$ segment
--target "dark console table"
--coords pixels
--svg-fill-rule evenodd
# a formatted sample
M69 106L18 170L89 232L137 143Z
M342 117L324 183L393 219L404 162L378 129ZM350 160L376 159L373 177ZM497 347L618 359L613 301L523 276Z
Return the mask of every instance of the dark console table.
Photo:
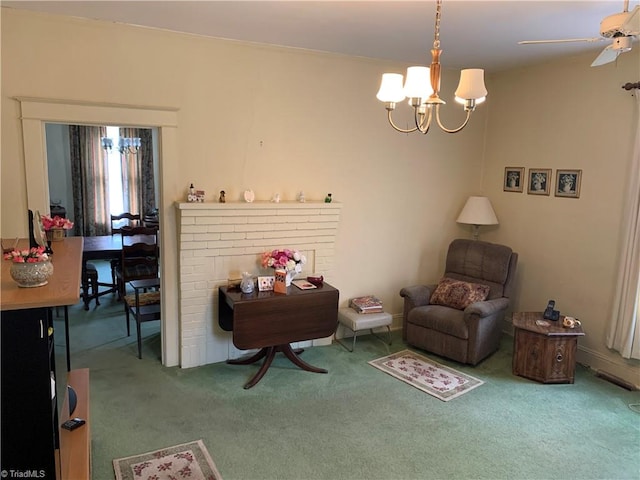
M326 337L332 335L336 331L339 290L326 283L321 287L309 290L301 290L294 286L288 287L286 295L271 291L265 292L255 291L251 294L244 294L239 290L219 287L219 325L224 331L233 331L233 342L236 347L243 350L261 348L259 352L247 359L227 360L228 364L251 364L265 357L264 363L254 377L245 384L244 389L251 388L260 381L270 366L276 353L281 351L292 363L305 370L318 373L327 373L327 370L315 367L303 361L291 347L290 343Z

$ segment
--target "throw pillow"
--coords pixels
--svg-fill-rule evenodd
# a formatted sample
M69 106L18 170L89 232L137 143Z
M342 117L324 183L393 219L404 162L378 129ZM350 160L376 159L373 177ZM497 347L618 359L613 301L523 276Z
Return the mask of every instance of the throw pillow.
M490 287L486 285L461 281L446 277L443 277L430 298L430 303L449 307L462 310L472 303L486 300L490 290Z

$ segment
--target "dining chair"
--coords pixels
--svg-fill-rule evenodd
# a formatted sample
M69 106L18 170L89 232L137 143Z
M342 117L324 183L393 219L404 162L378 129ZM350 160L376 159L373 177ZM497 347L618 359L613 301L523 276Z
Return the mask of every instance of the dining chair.
M132 227L141 226L141 214L134 214L130 212L125 212L118 215L110 215L110 227L112 235L121 234L122 229ZM116 272L120 259L111 259L111 267L112 285L115 290L117 286L116 281Z
M134 280L129 283L135 292L124 297L127 329L127 335L130 336L130 317L133 317L136 323L138 358L142 359L141 323L161 319L160 288L160 283L159 278L154 278L143 280Z
M133 280L153 279L158 277L159 269L159 251L157 239L158 228L154 227L132 227L130 228L123 228L121 232L122 238L122 248L120 262L116 270L116 280L119 298L123 298L126 293L126 285Z

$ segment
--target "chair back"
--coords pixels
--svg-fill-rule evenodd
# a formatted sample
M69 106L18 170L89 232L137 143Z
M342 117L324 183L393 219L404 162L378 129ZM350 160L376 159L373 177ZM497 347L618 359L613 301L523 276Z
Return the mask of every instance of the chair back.
M484 284L490 287L489 299L511 296L517 263L518 254L509 247L482 241L463 239L456 239L451 242L447 255L445 276L451 278L464 281Z
M121 265L122 279L124 283L134 280L157 278L159 270L159 249L157 239L158 228L154 227L124 227L121 232L123 242L121 258Z
M129 212L126 212L119 215L111 215L111 235L121 233L122 228L138 226L140 223L141 218L140 214L133 214ZM124 220L125 225L122 225Z

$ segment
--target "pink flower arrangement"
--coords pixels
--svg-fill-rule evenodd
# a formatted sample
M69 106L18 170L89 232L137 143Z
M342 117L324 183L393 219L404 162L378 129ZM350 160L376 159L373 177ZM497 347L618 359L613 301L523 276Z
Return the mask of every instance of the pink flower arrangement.
M15 263L35 263L47 261L49 260L49 256L45 253L45 248L40 246L41 247L33 247L29 249L19 250L15 249L9 252L4 254L4 260L10 260Z
M46 231L53 229L63 229L67 230L73 228L74 223L67 219L56 215L56 216L52 218L46 214L41 217L43 226Z
M268 251L263 253L261 263L262 267L268 267L276 269L284 269L288 271L294 271L298 273L302 272L302 267L306 262L306 257L296 250L283 249L281 250L276 250Z

